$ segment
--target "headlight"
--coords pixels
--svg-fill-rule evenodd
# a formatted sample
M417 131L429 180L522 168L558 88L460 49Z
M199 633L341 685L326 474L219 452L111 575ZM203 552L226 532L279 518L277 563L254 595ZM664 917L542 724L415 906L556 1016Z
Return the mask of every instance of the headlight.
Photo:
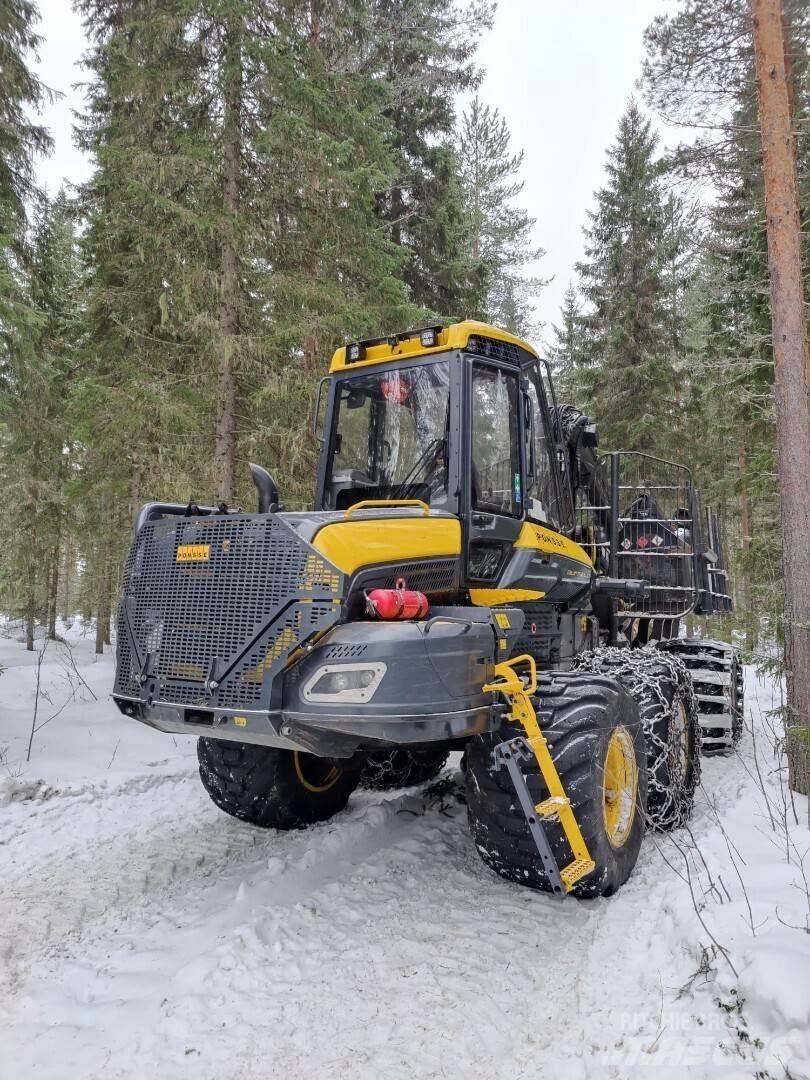
M339 664L320 666L307 681L302 690L302 696L305 701L315 704L348 703L366 703L373 697L386 671L386 664L381 662L373 663Z

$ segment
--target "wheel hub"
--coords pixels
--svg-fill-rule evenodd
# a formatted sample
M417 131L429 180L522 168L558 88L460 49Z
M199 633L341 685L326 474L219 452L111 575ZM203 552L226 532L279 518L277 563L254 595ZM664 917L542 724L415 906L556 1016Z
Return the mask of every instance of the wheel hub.
M632 736L625 726L618 726L611 734L605 758L603 780L603 818L606 835L612 846L618 849L625 843L631 831L635 817L638 773Z

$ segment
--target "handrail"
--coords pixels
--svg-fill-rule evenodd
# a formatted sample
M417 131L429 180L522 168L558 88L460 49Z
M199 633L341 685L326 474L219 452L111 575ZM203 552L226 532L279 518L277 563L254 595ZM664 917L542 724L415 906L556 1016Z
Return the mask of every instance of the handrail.
M344 512L344 519L348 519L355 511L360 509L394 507L416 507L421 508L424 512L424 516L430 515L430 506L422 500L418 499L369 499L367 500L362 500L354 504Z
M499 692L509 694L520 692L532 696L537 690L537 669L534 657L528 654L522 654L496 665L494 674L502 681L484 684L483 691L487 693ZM523 680L516 669L518 664L527 664L529 668L528 684L524 684Z

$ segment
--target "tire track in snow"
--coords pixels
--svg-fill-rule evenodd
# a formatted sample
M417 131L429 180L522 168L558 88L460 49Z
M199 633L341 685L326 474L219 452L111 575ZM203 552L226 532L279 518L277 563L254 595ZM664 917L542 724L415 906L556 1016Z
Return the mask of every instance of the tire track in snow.
M347 1076L373 1059L375 1076L441 1075L450 1060L450 1076L491 1076L492 1061L504 1061L505 1075L536 1075L534 1062L575 991L578 969L569 959L590 935L597 907L563 903L500 881L477 858L461 810L444 817L412 797L399 796L378 804L365 804L321 827L281 838L287 842L226 866L213 880L191 876L167 896L154 895L129 923L87 925L84 938L68 954L36 967L20 1000L21 1040L11 1048L21 1076L37 1073L41 1080L63 1076L68 1062L50 1063L49 1042L56 1046L65 1028L81 1030L76 1060L69 1062L76 1075L97 1075L111 1059L117 1077L141 1077L154 1071L167 1080L193 1073L198 1078ZM460 1022L471 1038L456 1040ZM196 1057L203 1039L206 1060Z
M47 802L23 824L21 817L6 831L4 861L6 868L0 878L0 985L16 986L37 956L69 953L86 937L101 932L100 920L139 920L148 925L160 920L172 897L194 895L232 873L267 872L280 883L277 900L295 901L324 880L324 858L341 874L394 837L389 819L414 800L404 795L370 807L362 795L354 798L349 810L328 823L301 832L283 833L258 829L222 814L209 802L196 777L187 775L137 778L121 787L118 797L110 802L108 790L83 789L80 797Z

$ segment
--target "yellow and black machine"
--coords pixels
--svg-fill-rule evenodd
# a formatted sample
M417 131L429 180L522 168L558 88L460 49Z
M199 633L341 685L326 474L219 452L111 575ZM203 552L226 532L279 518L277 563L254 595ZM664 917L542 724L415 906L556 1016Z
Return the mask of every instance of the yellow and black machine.
M549 369L529 344L495 327L469 321L350 343L335 353L315 411L321 453L312 511L284 512L270 473L251 465L258 493L258 511L152 502L141 508L124 577L118 624L115 699L122 712L162 731L197 734L201 780L218 807L254 825L286 829L321 821L343 809L357 786L398 787L434 779L452 751L461 751L472 837L484 861L505 878L559 894L608 895L621 885L634 867L645 827L673 828L690 814L702 749L731 747L741 732L742 686L738 658L726 644L680 637L684 615L729 610L717 516L702 511L688 468L639 453L599 453L595 428L578 410L556 402Z

